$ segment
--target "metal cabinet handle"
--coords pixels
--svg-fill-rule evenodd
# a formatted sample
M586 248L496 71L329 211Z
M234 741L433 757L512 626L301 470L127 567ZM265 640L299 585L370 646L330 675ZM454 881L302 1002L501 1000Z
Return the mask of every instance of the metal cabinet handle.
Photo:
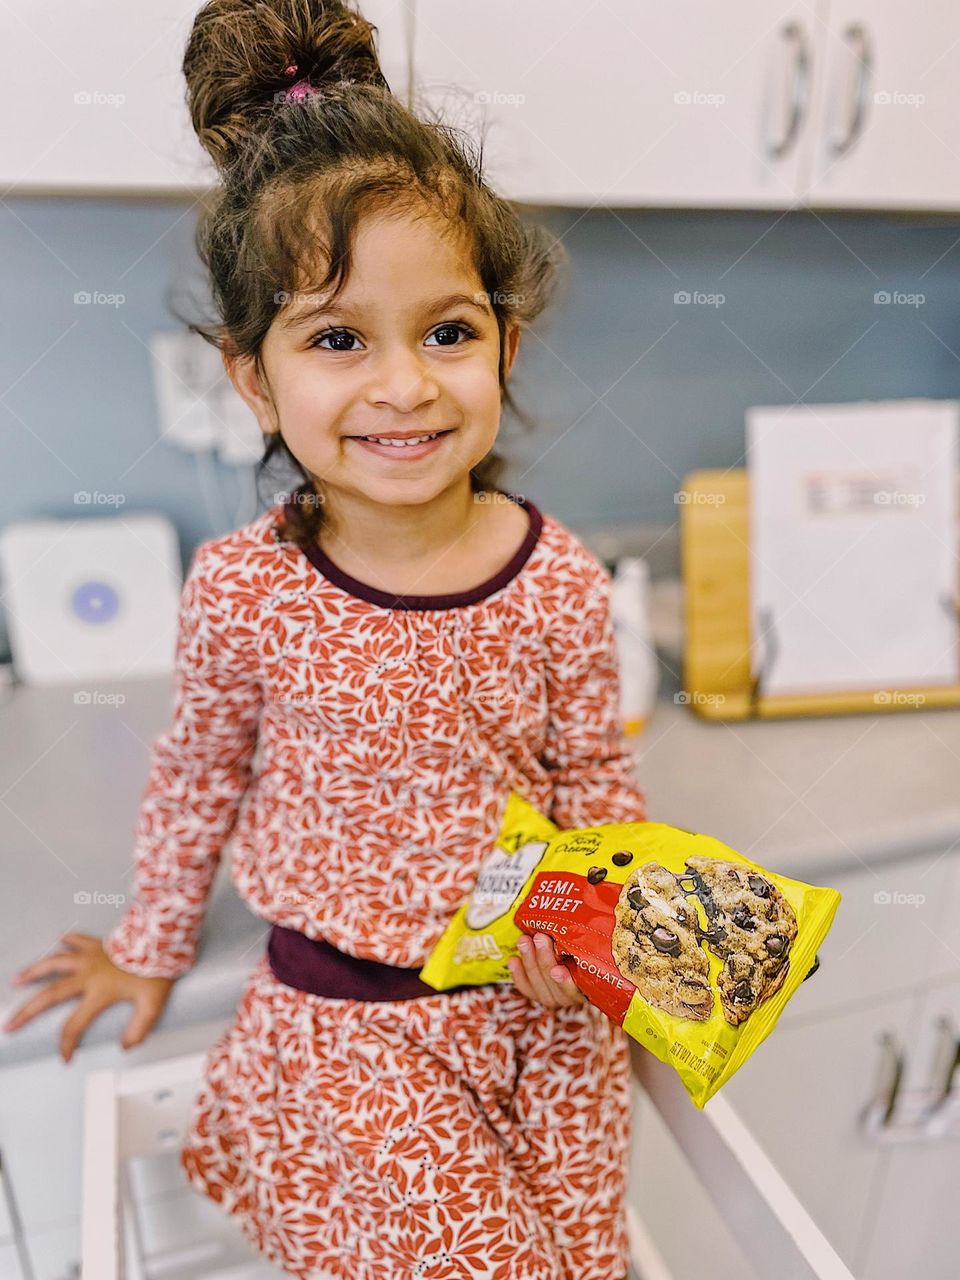
M790 110L786 126L780 140L768 142L767 149L768 156L774 159L782 159L796 142L809 100L809 78L810 56L806 37L802 28L798 23L788 22L780 30L780 37L793 51L793 69Z
M861 1113L860 1122L867 1133L875 1134L891 1124L905 1072L905 1055L894 1034L884 1031L878 1038L881 1051L880 1060L871 1099Z
M840 138L831 141L830 148L833 155L838 156L849 150L862 132L866 117L867 91L873 68L873 56L872 47L865 27L860 23L848 25L843 34L843 38L856 62L856 82L852 108L845 132Z

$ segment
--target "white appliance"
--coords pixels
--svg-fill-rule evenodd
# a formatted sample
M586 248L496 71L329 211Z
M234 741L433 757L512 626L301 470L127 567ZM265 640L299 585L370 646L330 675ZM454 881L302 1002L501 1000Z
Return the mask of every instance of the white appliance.
M0 536L0 566L4 587L4 605L16 672L26 683L58 684L162 675L173 670L181 579L179 554L174 527L164 516L150 512L130 515L34 521L12 524ZM94 699L95 690L77 690L77 700Z

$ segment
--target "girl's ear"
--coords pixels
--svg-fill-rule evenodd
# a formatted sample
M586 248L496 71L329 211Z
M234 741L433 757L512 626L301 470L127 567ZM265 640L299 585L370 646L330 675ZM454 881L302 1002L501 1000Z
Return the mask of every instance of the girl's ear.
M224 348L221 353L225 370L231 382L238 393L255 415L263 433L273 433L279 430L279 426L271 395L262 378L254 356L250 355L239 356Z
M519 348L521 327L518 321L505 330L504 345L504 381L509 375Z

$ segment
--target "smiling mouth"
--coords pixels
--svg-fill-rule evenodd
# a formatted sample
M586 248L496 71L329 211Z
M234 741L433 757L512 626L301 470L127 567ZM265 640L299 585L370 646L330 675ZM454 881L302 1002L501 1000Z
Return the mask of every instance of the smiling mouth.
M424 444L451 433L451 429L409 437L403 439L384 437L379 437L374 435L366 436L352 436L348 438L396 448L399 450Z

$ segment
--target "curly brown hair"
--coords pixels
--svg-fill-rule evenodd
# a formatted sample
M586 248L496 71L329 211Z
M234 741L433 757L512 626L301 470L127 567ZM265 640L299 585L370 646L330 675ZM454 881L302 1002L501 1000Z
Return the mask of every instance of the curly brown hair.
M196 249L205 266L219 322L184 321L188 328L233 357L252 356L262 377L262 343L286 296L308 288L336 299L350 275L352 246L361 216L382 210L429 211L447 221L464 239L499 325L501 400L525 426L533 422L512 399L504 378L504 334L509 325L530 323L545 308L566 255L559 241L542 228L525 225L512 204L489 188L482 175L483 145L437 118L421 118L394 96L382 73L374 39L376 28L343 0L208 0L195 18L183 59L189 111L197 136L217 167L221 183L206 197L196 233ZM323 520L323 502L314 483L277 431L265 434L265 452L257 468L257 488L274 457L301 479L300 490L317 499L285 504L282 535L304 545L316 539ZM474 491L495 488L506 461L492 449L470 473ZM288 92L293 74L323 91L294 100ZM322 248L321 280L310 280L320 244Z

